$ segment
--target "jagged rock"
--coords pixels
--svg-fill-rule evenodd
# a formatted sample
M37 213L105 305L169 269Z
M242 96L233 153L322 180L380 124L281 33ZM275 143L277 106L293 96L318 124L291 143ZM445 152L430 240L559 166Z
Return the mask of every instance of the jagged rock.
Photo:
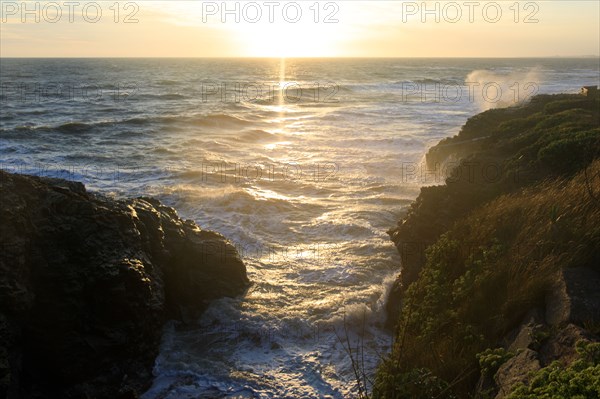
M578 267L576 268L567 268L560 271L556 282L546 298L546 319L547 323L553 326L557 326L572 323L582 326L586 323L600 322L600 283L600 274L592 269L585 267Z
M386 312L386 316L385 327L390 330L394 329L399 318L402 306L402 296L403 291L402 286L401 275L399 275L393 283L385 305Z
M509 347L509 351L514 352L519 349L524 349L528 348L532 345L535 327L536 325L528 324L521 326L521 327L517 335L514 340Z
M547 340L540 348L540 359L543 365L547 365L555 360L559 360L565 364L569 364L578 357L575 348L576 343L581 340L590 342L591 341L597 341L597 338L587 331L582 328L572 324L571 323Z
M520 349L525 349L527 348L537 350L546 328L543 324L543 312L538 309L532 309L526 316L521 324L507 341L511 343L507 346L509 351L515 353Z
M499 389L499 391L495 398L498 399L503 399L509 394L518 383L522 383L527 384L529 381L529 375L531 372L539 370L541 368L537 352L529 349L525 349L513 357L500 366L494 377L494 379Z
M492 377L485 374L481 374L477 383L475 387L473 398L476 399L486 399L490 398L493 394L497 392L497 389L494 381Z
M191 221L182 221L173 210L148 197L119 201L88 193L80 183L10 174L0 171L0 243L2 251L0 257L0 397L17 398L104 398L133 397L150 382L152 365L158 349L162 325L167 318L179 318L184 314L198 314L212 298L239 295L248 284L245 267L232 245L219 234L202 230Z

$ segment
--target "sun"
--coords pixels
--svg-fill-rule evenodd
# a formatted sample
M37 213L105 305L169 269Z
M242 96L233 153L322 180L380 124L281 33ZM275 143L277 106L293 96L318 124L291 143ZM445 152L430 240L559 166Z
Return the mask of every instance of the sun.
M237 37L240 47L240 54L250 57L271 57L282 58L305 57L335 57L340 55L339 25L336 31L333 26L309 24L270 23L253 24L242 24L232 27L233 32Z

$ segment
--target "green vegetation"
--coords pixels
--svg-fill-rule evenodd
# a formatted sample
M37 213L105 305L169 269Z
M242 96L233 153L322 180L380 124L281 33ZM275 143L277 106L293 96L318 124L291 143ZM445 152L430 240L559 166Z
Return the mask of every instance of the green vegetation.
M436 163L453 153L459 153L463 159L444 185L424 188L404 220L391 234L401 253L403 267L396 298L390 299L401 305L389 315L396 320L396 339L391 354L380 365L373 389L373 398L468 398L473 396L481 375L492 376L511 354L500 348L508 333L516 328L529 310L544 307L544 298L558 271L564 267L589 267L600 271L600 167L600 102L575 95L536 96L529 105L517 108L491 110L471 118L456 137L444 140L428 154L428 163ZM579 363L564 369L564 373L578 373L584 381L597 375L597 369L588 370ZM402 252L402 244L417 241L429 244L422 256ZM533 344L539 346L549 335L542 330ZM456 143L469 143L462 147Z
M476 357L479 363L482 374L488 376L493 376L497 372L498 368L514 355L512 352L509 352L503 348L491 349L489 348L484 351L476 355Z
M427 368L413 369L407 372L401 372L392 364L388 364L390 360L386 360L379 371L377 384L393 387L393 390L387 392L385 397L390 398L402 398L423 399L438 398L457 399L452 393L450 384L432 374ZM376 392L375 395L381 394Z
M600 343L587 344L583 342L577 342L577 352L582 357L566 367L557 361L535 373L529 386L521 385L511 392L507 399L561 399L565 398L576 399L600 398Z

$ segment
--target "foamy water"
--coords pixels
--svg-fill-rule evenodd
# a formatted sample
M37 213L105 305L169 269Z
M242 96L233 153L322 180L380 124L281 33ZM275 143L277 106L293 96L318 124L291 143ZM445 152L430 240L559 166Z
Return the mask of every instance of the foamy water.
M176 208L182 217L193 219L202 227L219 231L232 240L244 258L253 285L243 297L216 301L200 319L186 324L168 323L154 371L157 378L144 399L216 397L265 398L351 398L358 392L347 345L370 376L380 356L390 349L391 336L383 330L385 297L399 266L399 256L386 234L419 191L420 179L403 174L407 164L419 168L424 151L441 138L455 134L468 117L483 109L514 104L534 93L577 92L582 84L598 84L598 60L285 60L21 60L1 59L0 153L4 170L82 180L89 188L116 196L151 195ZM478 88L490 89L484 96Z

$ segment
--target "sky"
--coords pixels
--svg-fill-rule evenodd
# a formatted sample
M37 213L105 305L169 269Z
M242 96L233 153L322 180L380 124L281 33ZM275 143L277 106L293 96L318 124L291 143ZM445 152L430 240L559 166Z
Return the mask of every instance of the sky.
M356 1L349 0L335 1L300 0L294 1L160 1L148 0L126 1L0 1L0 57L554 57L600 56L600 2L596 1Z

